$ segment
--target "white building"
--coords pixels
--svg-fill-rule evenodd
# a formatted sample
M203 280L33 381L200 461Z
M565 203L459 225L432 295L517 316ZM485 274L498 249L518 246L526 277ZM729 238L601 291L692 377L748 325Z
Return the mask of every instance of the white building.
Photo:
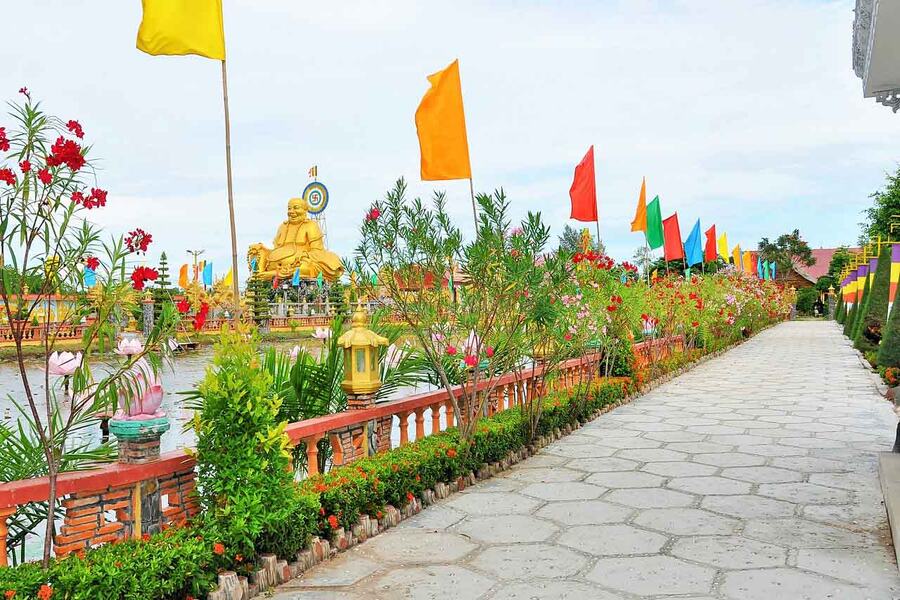
M853 65L856 75L862 79L864 97L873 98L897 112L900 107L900 0L856 0L853 36Z

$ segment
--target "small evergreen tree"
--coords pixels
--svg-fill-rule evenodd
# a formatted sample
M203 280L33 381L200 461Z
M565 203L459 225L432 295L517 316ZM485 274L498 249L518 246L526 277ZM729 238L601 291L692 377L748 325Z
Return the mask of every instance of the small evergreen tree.
M162 252L160 256L158 269L158 277L152 290L152 295L154 302L154 308L155 318L159 318L163 309L164 304L171 301L171 282L169 278L169 270L166 252Z
M846 314L846 305L843 300L843 293L838 289L838 295L837 302L835 310L835 321L840 324L842 324L845 322Z
M846 319L844 324L843 333L845 336L850 337L854 322L858 311L859 304L854 295L854 301L847 314Z
M878 349L877 362L880 367L900 367L900 307L895 304L891 311L885 328L882 333L882 339Z
M871 278L867 274L865 277L865 281L863 289L862 297L859 303L859 307L856 313L851 332L849 336L854 342L860 331L863 319L867 312L870 301L870 284Z
M857 349L864 352L874 350L880 342L887 315L887 306L889 294L891 255L891 245L885 245L880 253L868 300L865 305L865 312L861 313L854 344Z

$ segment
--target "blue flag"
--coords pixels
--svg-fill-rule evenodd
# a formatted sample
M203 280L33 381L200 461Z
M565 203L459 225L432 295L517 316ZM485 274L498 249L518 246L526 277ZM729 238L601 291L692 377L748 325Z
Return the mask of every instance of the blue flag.
M762 264L761 257L758 256L757 263L757 273L758 279L763 279L764 277Z
M701 232L700 221L698 218L684 246L686 262L689 267L702 262L704 257L703 252L703 246L701 240Z
M770 264L771 279L774 280L776 275L776 263L773 261L771 261Z
M85 267L83 275L83 282L86 287L94 287L97 283L97 279L95 271L89 267Z
M211 262L205 264L202 272L203 284L209 286L213 285L213 266Z
M300 269L298 268L294 271L292 282L292 286L297 287L300 285Z
M257 260L258 259L254 258L250 261L251 272L256 272L257 270Z

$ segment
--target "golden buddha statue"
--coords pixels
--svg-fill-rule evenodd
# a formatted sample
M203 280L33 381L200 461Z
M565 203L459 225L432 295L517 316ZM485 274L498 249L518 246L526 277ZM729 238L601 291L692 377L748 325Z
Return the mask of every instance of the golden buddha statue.
M317 222L309 218L307 202L301 198L291 198L288 203L287 213L288 219L280 225L273 242L274 249L269 249L261 243L250 246L248 253L248 261L252 272L254 260L256 264L255 275L266 280L270 280L277 276L282 279L292 278L296 269L300 268L300 278L315 279L321 273L325 280L334 281L340 277L344 269L339 257L325 248L321 230Z

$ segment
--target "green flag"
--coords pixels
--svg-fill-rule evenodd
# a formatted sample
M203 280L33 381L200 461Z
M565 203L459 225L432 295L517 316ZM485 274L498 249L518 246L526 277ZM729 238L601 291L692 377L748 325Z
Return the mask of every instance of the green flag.
M664 243L663 231L660 202L658 195L647 205L647 225L646 236L648 245L652 249L656 249L662 247Z
M691 277L691 269L689 266L686 270L685 268L685 277L686 279L690 279Z
M318 288L322 289L323 285L323 275L321 271L320 271L316 279Z

